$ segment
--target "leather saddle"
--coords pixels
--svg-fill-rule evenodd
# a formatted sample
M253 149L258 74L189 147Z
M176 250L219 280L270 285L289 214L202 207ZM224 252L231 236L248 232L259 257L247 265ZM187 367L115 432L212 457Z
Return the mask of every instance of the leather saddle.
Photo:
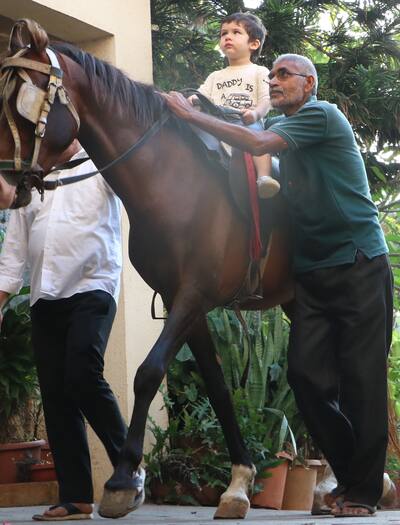
M251 221L251 214L248 183L247 178L245 164L242 150L228 146L212 135L195 126L190 125L191 130L200 142L207 157L211 162L215 162L227 172L231 192L234 202L243 218L247 221ZM233 124L244 126L241 117L241 112L233 108L218 106L214 104L206 97L196 90L190 88L181 91L186 96L196 95L199 102L199 109L206 113ZM272 176L279 179L279 162L277 158L272 158ZM261 207L265 207L265 203L260 201Z

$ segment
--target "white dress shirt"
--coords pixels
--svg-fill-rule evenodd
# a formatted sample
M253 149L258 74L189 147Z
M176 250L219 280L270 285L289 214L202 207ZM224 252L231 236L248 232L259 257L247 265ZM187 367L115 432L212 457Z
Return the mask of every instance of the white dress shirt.
M104 290L118 300L122 262L120 221L121 217L121 202L99 173L83 181L60 187L53 191L45 191L43 203L37 191L33 190L31 203L26 207L11 211L5 239L0 253L0 290L13 294L18 292L23 284L23 275L27 264L29 269L31 290L30 300L31 306L40 298L51 300L67 298L77 293L95 290ZM77 167L47 176L49 180L82 174L97 169L90 160ZM81 150L73 159L86 154Z

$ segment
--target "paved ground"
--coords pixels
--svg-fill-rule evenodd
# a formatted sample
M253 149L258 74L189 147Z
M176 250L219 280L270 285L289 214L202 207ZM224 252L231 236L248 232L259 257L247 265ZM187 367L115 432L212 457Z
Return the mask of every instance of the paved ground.
M214 508L206 507L173 506L145 504L138 510L119 520L104 519L95 514L95 519L91 521L89 525L103 525L107 523L115 525L125 525L129 524L136 525L212 525L224 524L231 525L347 525L353 524L364 525L400 525L400 510L392 511L379 511L375 517L359 518L349 518L315 517L305 512L289 511L278 511L258 509L251 509L245 521L235 520L213 521L212 517L214 512ZM31 516L35 513L43 511L43 507L21 507L17 508L0 508L0 525L32 523ZM60 523L53 521L47 523ZM70 521L65 523L74 523Z

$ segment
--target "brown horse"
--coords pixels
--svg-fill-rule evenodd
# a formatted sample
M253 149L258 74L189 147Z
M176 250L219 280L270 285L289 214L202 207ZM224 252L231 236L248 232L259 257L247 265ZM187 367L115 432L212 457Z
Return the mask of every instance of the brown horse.
M222 498L215 517L244 518L249 507L248 491L253 481L255 471L236 422L230 398L204 316L213 308L230 302L242 286L249 264L249 227L238 213L229 192L224 172L208 163L192 139L188 129L183 131L172 116L158 129L153 127L167 112L163 98L152 87L132 81L117 69L72 46L58 43L52 46L57 62L48 68L48 36L33 20L18 21L11 34L9 55L17 58L3 61L3 72L7 77L3 92L3 112L0 118L0 171L6 181L17 187L17 206L27 204L32 184L41 189L41 178L47 174L63 150L77 137L97 166L107 164L135 143L142 142L130 155L103 173L106 180L123 201L131 226L129 245L130 260L146 282L161 295L169 314L161 335L138 370L134 381L135 403L127 439L117 467L106 485L100 512L103 516L120 517L135 509L143 499L143 476L140 468L146 420L149 406L165 374L169 363L186 340L197 361L212 404L222 426L232 462L232 482ZM269 307L289 301L292 295L286 252L277 227L273 233L263 280L265 299L252 307ZM22 87L29 82L49 93L56 93L46 109L47 122L40 111L37 127L22 114L16 100ZM16 151L19 141L22 147L19 158ZM64 77L61 84L57 61ZM278 198L270 213L277 208Z

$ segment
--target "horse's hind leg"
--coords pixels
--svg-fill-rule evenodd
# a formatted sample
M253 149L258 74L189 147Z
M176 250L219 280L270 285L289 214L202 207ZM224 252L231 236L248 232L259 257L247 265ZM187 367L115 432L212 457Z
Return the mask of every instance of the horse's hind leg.
M106 483L102 500L99 509L99 514L104 517L116 518L124 516L139 507L144 500L144 470L138 468L142 459L145 428L149 407L161 383L171 359L177 352L185 340L189 331L198 317L200 310L199 296L185 292L176 298L165 325L160 336L148 355L137 371L134 383L135 400L133 413L126 441L122 449L118 463L112 476Z
M235 417L230 394L227 388L220 365L217 360L216 350L209 332L205 318L197 322L188 339L188 343L196 359L206 386L210 401L221 424L226 441L232 463L232 479L230 485L222 496L214 518L240 519L245 517L250 507L249 496L254 480L255 470L244 443Z

